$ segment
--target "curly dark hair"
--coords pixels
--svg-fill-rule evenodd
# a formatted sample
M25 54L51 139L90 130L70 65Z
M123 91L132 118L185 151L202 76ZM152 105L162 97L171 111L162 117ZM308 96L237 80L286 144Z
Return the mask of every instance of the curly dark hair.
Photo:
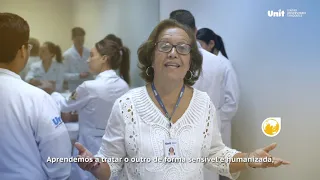
M149 70L154 60L154 54L156 46L155 45L158 39L158 36L165 30L169 28L179 28L185 31L188 35L191 40L191 49L190 53L191 57L190 63L190 67L189 71L192 73L187 73L184 82L187 85L192 86L198 80L202 70L202 64L203 60L202 55L199 51L195 36L195 32L188 27L181 24L175 20L167 19L160 22L154 29L150 35L147 41L142 44L138 49L138 55L139 63L138 67L139 67L141 71L140 75L147 83L151 83L153 81L154 77L153 73L149 72Z

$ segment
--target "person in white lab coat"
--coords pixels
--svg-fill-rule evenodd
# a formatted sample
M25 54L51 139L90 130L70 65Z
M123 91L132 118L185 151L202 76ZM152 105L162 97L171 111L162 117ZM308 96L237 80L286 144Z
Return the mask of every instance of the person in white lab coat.
M20 73L21 78L22 78L24 81L27 74L30 70L31 63L32 65L33 63L41 61L40 56L39 58L40 44L39 40L38 40L34 38L30 38L28 42L33 46L30 52L30 55L27 63L25 67Z
M200 43L202 48L218 56L222 56L221 55L228 59L228 58L223 41L221 37L212 30L208 28L202 28L197 31L196 37L199 42Z
M90 72L97 75L96 79L84 82L72 93L71 97L67 100L60 94L55 92L51 95L56 101L60 107L62 112L78 111L79 119L79 134L78 141L90 149L90 152L97 153L101 144L102 136L104 135L108 117L110 114L115 100L124 94L129 90L129 79L125 78L124 80L117 75L115 71L120 67L120 72L123 72L122 77L129 77L129 66L130 62L129 57L129 51L127 48L119 46L116 42L105 39L98 42L91 51L89 61L88 59ZM95 179L93 175L80 169L76 164L74 164L70 178L76 180L87 180ZM75 156L79 153L75 148L74 155ZM124 73L123 69L127 69Z
M228 57L225 48L222 38L209 28L202 28L197 31L197 36L196 34L197 39L201 45L202 48L224 60L223 62L228 66L231 72L228 76L232 80L228 82L237 82L237 78L236 75L232 69L232 66L230 61L228 61ZM231 147L231 122L236 112L236 108L235 108L228 113L224 113L226 115L221 117L222 125L222 138L225 144ZM227 88L229 84L232 89L237 89L237 84L233 83L226 84Z
M41 61L33 63L31 66L29 71L26 76L25 81L33 85L42 89L47 90L48 94L51 91L44 88L44 86L45 82L49 82L53 84L54 91L62 92L64 91L63 87L64 79L65 68L63 62L63 58L62 56L60 47L51 42L46 42L41 46L40 51L40 57Z
M1 134L0 139L0 169L1 179L8 180L47 180L51 179L68 180L71 169L71 164L67 162L61 163L52 163L51 158L70 158L71 145L66 127L61 119L59 110L55 103L49 95L42 90L31 85L22 80L19 74L26 65L32 45L28 44L29 34L29 25L23 18L17 15L9 13L0 13L0 97L1 101L0 116L0 130Z
M81 84L85 81L88 80L92 80L93 78L90 74L88 65L86 61L87 61L90 55L90 50L84 46L85 37L85 33L84 29L79 27L76 27L71 30L72 36L73 46L63 53L64 61L66 67L65 80L67 80L68 84L68 88L70 92L72 92Z
M202 74L198 80L193 87L199 90L206 92L209 96L213 102L218 112L219 120L219 124L223 142L225 144L229 147L231 147L231 122L232 118L235 114L238 108L239 98L239 89L237 79L235 73L231 64L226 58L212 54L202 48L198 41L198 46L203 56L203 64L202 66L203 70ZM190 12L186 10L181 9L170 12L170 19L173 19L189 27L194 31L196 37L197 31L195 20L194 17ZM205 180L218 180L219 178L218 174L209 171L204 169Z

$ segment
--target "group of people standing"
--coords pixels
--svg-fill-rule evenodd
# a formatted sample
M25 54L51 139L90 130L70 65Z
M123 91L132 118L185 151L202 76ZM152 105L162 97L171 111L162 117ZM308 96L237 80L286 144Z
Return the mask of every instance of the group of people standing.
M25 81L50 93L54 91L60 92L64 92L67 90L71 92L75 90L80 85L85 81L94 79L94 76L88 65L88 60L90 56L90 50L84 46L85 36L86 34L84 28L76 27L71 30L71 34L73 45L63 53L62 52L60 46L48 41L44 42L41 46L38 40L30 37L29 42L32 46L29 59L26 66L20 74L21 78L25 80ZM116 41L122 44L121 39L112 34L111 34L106 37L113 37L110 40ZM128 81L129 71L128 67L125 72L121 71Z
M5 135L1 137L0 154L5 155L0 160L0 171L4 179L96 179L178 179L219 179L218 174L231 179L236 179L244 169L272 167L276 167L289 162L273 157L268 153L277 146L273 144L249 153L244 153L231 148L231 121L237 110L239 98L238 82L235 73L227 55L221 38L208 29L197 30L193 15L188 10L176 10L171 13L168 19L162 21L154 28L149 37L138 49L138 55L140 74L147 84L141 87L130 89L130 50L123 45L121 39L112 34L99 41L89 51L83 47L85 32L80 28L72 29L73 46L63 54L58 46L50 42L45 42L40 49L40 61L26 62L33 47L29 40L29 25L22 17L8 13L0 13L0 90L0 96L6 106L1 109L0 119L1 125L0 130ZM173 149L170 145L174 144L174 157L190 158L259 158L268 157L273 158L273 162L245 162L167 163L101 162L86 162L72 163L54 163L46 162L47 157L70 157L71 146L65 126L60 117L61 112L77 112L79 119L79 136L72 156L84 158L162 158L168 155L167 150ZM68 87L73 93L67 99L61 95L64 81L68 81ZM24 79L27 83L21 80L19 72ZM14 42L9 45L8 40Z

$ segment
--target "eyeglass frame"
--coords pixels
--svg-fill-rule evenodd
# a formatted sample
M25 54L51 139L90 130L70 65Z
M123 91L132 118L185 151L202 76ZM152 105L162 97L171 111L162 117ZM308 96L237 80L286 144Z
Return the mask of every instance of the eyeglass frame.
M192 46L190 44L184 43L174 45L166 41L159 41L154 44L157 49L161 52L168 53L171 51L172 51L173 48L175 48L175 49L179 54L184 55L190 54L191 50L192 50ZM161 42L170 44L172 46L169 51L165 52L166 51L161 51L158 46L159 42L160 44ZM185 54L179 52L176 47L180 45L188 45L190 48L189 52Z
M27 42L28 43L24 43L22 46L26 46L29 52L32 50L33 46L33 45ZM21 48L22 48L23 47L21 47Z

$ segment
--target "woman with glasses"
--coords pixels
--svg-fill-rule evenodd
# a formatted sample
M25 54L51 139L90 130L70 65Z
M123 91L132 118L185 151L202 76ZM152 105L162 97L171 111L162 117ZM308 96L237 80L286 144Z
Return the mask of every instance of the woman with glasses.
M274 148L274 144L250 153L243 153L225 146L222 142L217 123L216 110L207 94L191 87L198 78L202 64L202 57L198 49L194 33L182 25L172 20L164 20L155 28L146 42L142 44L138 50L141 75L148 85L131 90L116 101L111 112L99 152L95 156L80 143L76 143L81 158L96 158L94 162L84 163L80 162L79 166L95 175L99 179L107 179L119 176L120 180L128 179L133 180L157 180L172 179L176 180L197 179L203 179L203 166L216 171L225 176L235 179L239 176L239 172L247 167L275 167L288 162L273 157L274 163L238 163L230 162L231 158L262 157L271 156L267 153ZM176 152L170 157L168 153L172 146Z
M41 61L31 64L30 69L25 78L25 81L48 92L49 94L53 91L63 92L64 88L63 90L64 74L65 70L64 65L60 47L51 42L46 42L41 46L39 54ZM53 88L51 89L52 88L46 89L49 88L48 83L52 84Z

